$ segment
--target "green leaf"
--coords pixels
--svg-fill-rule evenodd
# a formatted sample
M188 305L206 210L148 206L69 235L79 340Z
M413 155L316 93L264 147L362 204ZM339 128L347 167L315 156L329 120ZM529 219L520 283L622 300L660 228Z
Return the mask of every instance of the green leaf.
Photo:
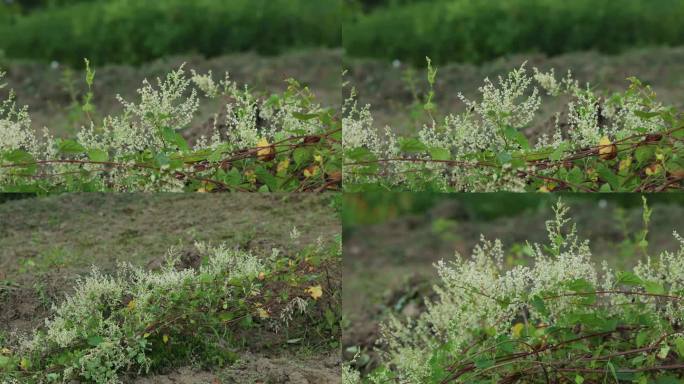
M109 160L109 156L107 152L103 150L99 149L91 149L87 151L88 156L91 161L98 162L106 162Z
M681 381L674 376L670 375L661 375L656 379L655 384L681 384Z
M260 166L255 169L255 174L258 180L264 184L267 185L270 190L273 191L277 189L277 185L278 179L268 171L264 168Z
M32 155L26 151L20 149L16 149L6 153L2 156L7 160L13 163L29 163L35 161Z
M485 358L479 358L474 361L476 368L481 369L489 368L495 364L495 361L491 359Z
M532 299L531 305L541 314L545 317L549 315L548 309L546 307L544 301L539 295L535 295Z
M565 284L567 288L574 292L583 294L580 298L580 303L587 305L591 305L595 303L596 299L595 288L592 283L584 279L576 279Z
M100 336L90 336L92 337L88 337L87 341L89 346L96 347L104 341L104 339Z
M649 337L649 332L645 331L642 331L637 334L636 339L636 348L640 348L645 345Z
M242 176L240 172L239 172L237 168L233 168L225 174L224 181L227 185L231 186L235 186L239 185L242 181Z
M154 163L156 167L161 168L168 165L170 161L169 157L164 153L160 153L156 155L154 159Z
M674 343L677 354L681 357L679 358L684 358L684 338L680 337L676 339L675 339Z
M647 145L646 145L638 147L635 151L635 157L637 161L641 164L645 163L652 159L655 155L655 149L653 146Z
M565 286L572 291L580 293L585 292L591 292L595 290L593 284L585 279L576 279L566 283Z
M9 171L14 174L31 175L37 171L38 167L34 158L31 154L23 150L17 149L4 154L3 157L10 162L14 164L22 164L21 166L17 165L17 167L13 170Z
M652 112L638 111L634 111L634 114L639 117L643 119L647 120L651 119L660 115L660 112Z
M69 139L67 140L61 140L58 144L58 152L66 154L76 154L85 152L86 150L81 144L74 140Z
M503 132L507 140L511 141L519 145L523 149L529 149L530 147L528 140L523 133L512 127L506 127Z
M600 177L607 182L608 182L613 191L619 190L620 184L618 177L614 174L612 170L607 167L603 164L598 167L597 171Z
M560 161L564 156L564 155L568 148L568 143L563 143L557 147L549 156L549 159L553 161Z
M293 158L295 162L298 166L300 166L311 159L312 155L310 154L312 153L311 148L301 147L297 147L293 152ZM358 149L362 149L364 148L360 148ZM363 160L358 160L361 161Z
M175 145L178 148L183 151L188 151L189 147L186 141L181 134L177 132L177 131L170 127L163 127L161 130L162 137L166 143Z
M501 164L502 165L510 163L512 159L512 155L508 152L501 152L497 154L497 159L500 165Z
M293 112L292 115L297 119L303 121L310 120L318 117L320 115L316 114L308 114L297 112Z
M642 283L642 279L635 275L634 273L630 272L624 272L622 271L617 273L617 277L616 284L631 285L635 286L637 285L641 285Z
M430 148L429 151L430 155L433 160L442 161L446 161L450 159L450 153L449 149L433 147L435 148Z
M360 148L355 148L351 150L347 151L346 156L351 160L358 162L372 162L377 160L377 158L368 148L358 147Z
M578 384L582 384L584 383L584 379L582 375L577 374L575 378L575 383Z
M566 181L573 185L581 185L585 179L584 174L580 168L578 167L573 167L571 171L568 174L567 180Z
M251 315L246 315L240 322L240 326L244 328L251 328L252 324L253 324L253 320Z
M16 364L15 360L8 356L6 356L0 355L0 371L4 370L7 371L12 370Z
M426 151L427 147L423 143L418 140L414 138L404 138L399 141L400 149L402 152L411 153L416 153Z
M662 284L652 281L645 281L644 280L643 285L647 293L661 295L665 293L665 290Z
M608 362L607 365L612 375L616 382L617 383L619 383L616 370L612 362Z

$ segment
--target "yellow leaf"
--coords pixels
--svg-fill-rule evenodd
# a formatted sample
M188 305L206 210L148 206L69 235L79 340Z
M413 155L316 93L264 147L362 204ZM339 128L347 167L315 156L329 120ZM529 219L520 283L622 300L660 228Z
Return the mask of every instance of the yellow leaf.
M659 173L661 169L661 165L659 164L653 164L645 168L645 174L648 176L654 175Z
M127 308L130 310L134 310L136 308L137 304L135 300L130 300L127 305Z
M22 370L27 371L31 368L31 364L29 360L28 359L24 357L25 358L22 358L20 362L20 366Z
M144 333L143 336L143 338L148 338L150 335L150 333Z
M257 149L258 147L257 153L258 157L263 160L270 160L271 156L275 153L275 150L271 145L266 138L261 138L257 143Z
M323 296L322 287L319 285L315 285L317 286L312 286L306 289L306 291L312 298L316 300Z
M621 160L619 164L619 171L622 172L630 168L630 167L632 163L632 159L633 158L629 157L628 158Z
M277 173L282 173L288 169L289 167L290 161L289 159L285 159L281 161L280 161L277 166Z
M614 144L612 142L608 136L605 136L600 139L599 146L599 154L601 159L608 160L612 159L616 156L617 152L617 146Z
M304 169L303 173L306 178L309 178L316 175L318 173L319 167L314 165L315 166L311 166Z
M265 278L265 273L263 272L259 272L258 277L259 280L264 280Z
M267 310L266 310L263 308L257 308L257 311L258 315L261 319L265 319L270 317L270 315Z
M314 156L314 160L317 162L322 163L323 161L323 159L321 155L317 154L315 155Z
M11 354L11 350L7 348L2 348L0 351L0 353L4 355L8 355Z
M511 329L512 336L515 338L519 338L524 328L525 327L523 323L517 323L513 325Z
M245 178L251 183L256 183L256 175L254 171L252 170L246 170L244 173Z
M169 336L166 334L164 334L162 339L164 344L168 343L169 339Z
M540 187L538 191L539 192L545 193L549 193L550 191L546 185L544 185Z

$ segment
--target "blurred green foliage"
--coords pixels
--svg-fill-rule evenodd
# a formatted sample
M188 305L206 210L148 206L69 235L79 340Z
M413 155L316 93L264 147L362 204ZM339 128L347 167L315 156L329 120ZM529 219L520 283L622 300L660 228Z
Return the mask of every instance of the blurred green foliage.
M440 203L450 200L456 201L461 208L465 217L470 220L491 220L501 217L518 215L526 211L540 209L549 209L560 197L565 201L571 204L577 201L592 201L607 200L623 208L634 207L640 207L643 203L641 194L633 193L592 194L580 193L557 193L553 194L535 193L454 193L450 194L430 193L412 193L369 192L344 194L342 208L342 217L343 227L345 231L358 226L385 222L392 219L406 215L427 214ZM650 206L661 204L678 204L684 206L684 195L676 194L648 194L647 198ZM439 232L439 228L432 229Z
M341 0L166 0L162 1L144 0L114 0L110 1L63 1L59 4L40 8L28 13L12 12L10 5L0 12L0 48L13 58L29 58L64 62L79 66L85 56L98 65L111 62L137 64L171 54L196 52L209 57L231 52L254 51L264 54L276 54L287 49L314 46L334 47L341 45Z
M680 0L577 0L569 1L547 0L530 0L482 1L460 0L402 1L384 0L381 5L376 1L349 2L343 25L344 45L348 54L355 56L405 60L423 66L427 55L439 63L451 61L479 63L513 53L541 52L550 55L583 50L596 50L608 53L617 53L636 46L657 45L680 45L684 42L684 3Z

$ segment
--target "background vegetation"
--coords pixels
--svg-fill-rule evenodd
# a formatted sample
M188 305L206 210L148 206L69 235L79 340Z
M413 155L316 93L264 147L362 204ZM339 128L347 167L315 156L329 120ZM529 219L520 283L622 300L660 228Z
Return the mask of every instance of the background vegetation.
M519 215L524 213L546 211L551 207L558 197L557 195L537 194L498 193L495 198L485 193L469 193L451 194L429 193L413 193L405 192L391 193L378 191L359 194L349 194L345 196L342 214L343 229L352 230L371 224L380 224L414 215L420 215L442 205L446 202L457 202L462 208L466 217L475 220L487 221ZM619 193L607 196L599 197L583 194L560 194L563 199L573 202L591 202L603 198L620 207L629 209L638 208L642 205L641 194ZM650 205L669 204L676 204L684 206L684 200L677 195L659 194L653 194L648 197Z
M335 47L341 44L340 0L256 0L202 0L189 2L181 0L151 1L120 0L110 1L44 1L0 4L0 20L4 21L0 29L0 48L11 58L28 58L80 65L85 56L98 65L109 63L129 63L138 64L167 55L194 52L210 57L231 52L254 51L265 54L277 54L287 49L307 47Z
M608 53L618 53L637 46L675 46L684 43L684 26L679 22L684 14L684 3L676 0L645 0L601 1L579 0L570 2L550 0L474 1L465 0L376 1L347 1L347 11L343 25L344 47L349 55L408 61L417 65L424 65L424 56L430 56L437 64L449 61L480 63L510 54L540 52L551 56L574 51L595 50Z

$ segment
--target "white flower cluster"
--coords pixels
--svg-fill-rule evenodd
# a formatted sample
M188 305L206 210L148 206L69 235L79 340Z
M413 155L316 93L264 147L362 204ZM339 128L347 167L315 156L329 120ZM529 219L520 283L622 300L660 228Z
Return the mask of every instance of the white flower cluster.
M141 100L137 103L127 101L117 94L117 99L123 106L123 114L116 116L109 116L105 118L101 127L90 126L81 130L78 135L79 142L89 148L96 148L113 151L113 156L117 157L128 153L147 150L155 151L163 148L168 145L164 140L162 134L162 129L166 127L176 130L182 130L190 123L198 107L199 103L195 90L191 89L189 96L184 95L191 81L186 78L182 65L179 69L168 74L164 81L157 79L157 88L153 87L147 80L143 80L143 87L137 90Z
M47 353L54 348L82 347L84 339L92 346L78 361L78 365L65 367L63 378L67 381L81 376L99 383L120 383L118 373L134 364L146 372L151 362L146 355L146 338L130 339L142 324L153 324L158 320L147 307L157 305L162 292L167 296L180 295L199 278L208 276L218 281L252 278L266 268L255 255L221 246L213 247L198 243L198 250L208 256L208 261L197 270L191 269L178 270L174 267L173 256L160 272L151 272L126 264L120 265L116 276L108 276L94 268L90 275L78 281L74 293L70 295L58 306L54 308L54 315L46 321L45 332L39 332L31 339L25 341L21 348L23 356ZM123 318L108 315L122 307L130 311L132 316ZM226 284L224 296L227 300L236 293ZM251 294L251 288L244 288Z
M346 100L343 107L344 148L348 155L356 149L364 148L381 160L377 172L365 172L368 168L350 158L346 162L344 180L350 183L380 182L391 187L400 185L405 189L419 189L428 182L446 191L451 190L481 192L501 190L520 191L524 188L524 180L512 174L502 174L486 167L474 166L476 155L485 153L509 155L513 152L526 154L543 149L553 150L562 146L567 150L599 145L602 138L607 137L611 140L620 140L638 133L654 132L663 129L664 123L660 116L645 120L642 113L661 112L665 108L652 99L653 95L645 95L641 89L632 88L623 94L617 94L606 100L598 96L589 85L582 89L570 72L562 79L557 79L554 70L543 72L534 67L530 76L524 64L504 77L499 77L497 85L487 78L479 89L479 100L471 100L459 93L459 97L466 107L464 112L446 115L442 121L433 120L418 131L417 137L428 150L409 154L402 153L398 144L399 140L389 127L385 127L384 136L374 127L370 106L358 107L354 95ZM523 130L531 125L540 110L541 98L534 82L551 97L566 96L570 98L566 108L567 128L560 129L561 112L557 113L555 126L543 133L527 149L515 137L524 137ZM434 157L429 151L438 148L457 164L447 164L431 161ZM650 105L644 105L644 96L651 99ZM419 183L415 184L416 174L423 176ZM392 157L403 157L399 161Z
M574 225L569 224L566 207L559 201L555 209L555 219L547 222L549 244L531 244L533 263L529 266L519 266L506 270L503 264L504 249L500 241L488 241L482 238L480 245L476 246L470 259L463 259L458 254L452 263L439 262L436 266L442 283L433 287L438 298L435 302L427 301L427 310L416 320L403 320L393 317L381 328L386 349L383 355L385 366L391 367L401 383L424 383L431 374L430 359L434 350L449 345L452 356L461 353L475 340L478 331L484 328L490 329L498 335L510 333L512 324L523 312L532 323L557 321L575 305L577 298L568 294L567 282L586 281L598 290L620 290L615 274L604 266L603 277L592 262L588 241L578 239ZM666 290L665 294L680 296L684 289L684 241L676 234L682 245L677 253L664 252L655 263L651 259L635 268L635 273L639 278L660 284ZM681 301L671 300L665 306L652 298L608 294L606 308L614 315L620 315L624 304L632 300L640 300L652 309L652 316L663 316L673 323L684 321L684 306ZM553 300L545 300L546 315L541 314L533 304L534 297L553 297ZM372 378L379 383L383 382L382 375Z
M20 108L16 105L14 92L10 90L8 98L0 103L0 152L22 149L32 154L37 154L40 150L40 146L34 133L30 128L31 121L26 107ZM4 77L4 73L0 71L0 81Z
M182 66L154 84L146 80L138 91L139 100L133 102L116 95L124 110L120 114L105 117L100 124L93 121L79 130L76 137L78 144L86 149L82 153L65 155L58 152L59 143L45 131L44 137L36 136L26 107L16 107L14 95L10 90L9 98L0 104L0 166L4 163L3 156L14 150L29 152L34 161L63 159L88 160L88 151L98 150L104 153L109 162L125 166L106 167L103 172L101 164L75 164L47 162L40 166L40 174L49 176L49 181L57 185L64 182L76 171L91 171L92 181L109 189L171 191L182 190L183 182L175 179L173 172L154 175L154 171L134 166L133 156L143 153L164 153L167 159L178 152L189 152L218 148L226 152L256 147L261 140L272 142L296 136L322 133L319 120L296 118L296 114L308 115L321 113L324 109L316 103L310 91L292 80L286 93L268 98L256 97L248 87L240 89L227 75L216 83L210 73L202 75L192 71L189 77ZM227 100L222 113L218 114L224 121L215 118L213 130L208 137L200 137L190 149L176 149L177 143L169 141L169 136L182 132L189 127L199 108L199 100L196 87L209 97L222 97ZM0 172L0 184L8 184L17 177L10 167L1 167Z

